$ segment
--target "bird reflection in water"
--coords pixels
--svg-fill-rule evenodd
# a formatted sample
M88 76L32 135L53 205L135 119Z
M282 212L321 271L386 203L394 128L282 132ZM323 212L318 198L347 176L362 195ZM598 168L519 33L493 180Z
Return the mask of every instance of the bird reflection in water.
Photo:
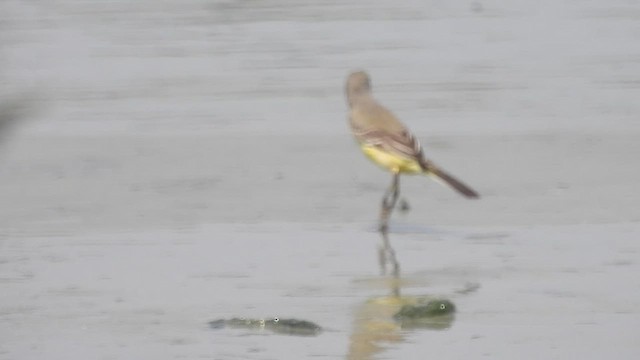
M357 308L354 313L354 322L347 359L354 360L360 360L373 359L375 355L383 351L385 347L390 344L404 342L408 332L419 330L445 330L451 327L455 319L455 305L451 300L427 295L421 296L401 296L401 289L403 281L400 275L400 265L391 246L389 236L388 227L381 227L380 232L382 239L382 243L379 254L381 272L386 276L386 263L392 264L391 276L385 282L389 295L371 298L366 301Z

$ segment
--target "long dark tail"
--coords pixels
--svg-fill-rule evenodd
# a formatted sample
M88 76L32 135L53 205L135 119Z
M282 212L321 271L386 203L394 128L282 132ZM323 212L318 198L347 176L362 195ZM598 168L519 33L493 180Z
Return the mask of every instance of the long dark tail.
M454 189L464 196L468 198L479 198L479 194L468 186L442 170L439 169L434 166L429 166L426 171L427 174L431 176Z

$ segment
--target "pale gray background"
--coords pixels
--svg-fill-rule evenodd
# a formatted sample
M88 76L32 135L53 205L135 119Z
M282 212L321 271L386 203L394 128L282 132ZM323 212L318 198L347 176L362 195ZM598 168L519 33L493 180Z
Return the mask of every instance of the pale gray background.
M348 132L342 83L350 70L363 68L372 75L375 94L417 134L432 159L479 190L483 197L473 203L422 177L403 179L403 195L410 199L412 212L394 217L392 239L408 281L406 293L451 295L460 311L450 330L405 333L403 341L382 349L379 358L504 359L636 359L640 355L639 204L640 68L640 1L312 1L16 1L0 2L0 110L11 115L15 126L0 127L0 296L0 358L5 359L234 359L345 358L356 308L370 297L388 294L384 285L364 285L377 278L375 222L382 193L391 179L360 155ZM332 330L318 337L302 339L208 330L205 322L224 316L275 316L311 319ZM481 285L476 293L455 298L454 291L469 282Z

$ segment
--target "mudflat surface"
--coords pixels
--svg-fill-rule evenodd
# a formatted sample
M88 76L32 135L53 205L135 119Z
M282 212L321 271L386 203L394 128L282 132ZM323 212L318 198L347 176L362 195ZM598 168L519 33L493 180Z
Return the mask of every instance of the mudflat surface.
M558 2L391 2L195 1L75 2L58 0L45 2L4 1L0 6L0 319L0 359L194 359L342 359L423 359L425 353L443 359L603 359L637 359L640 353L636 334L640 331L639 196L640 112L640 5L628 1ZM472 202L423 177L403 177L400 190L412 209L392 217L390 239L402 266L401 291L403 295L437 295L451 298L459 310L450 328L441 331L396 329L384 307L371 309L371 302L389 295L395 282L378 273L376 223L381 197L391 178L361 156L348 133L342 85L350 69L367 69L373 78L374 93L418 135L428 157L478 190L483 198ZM210 319L237 317L296 317L316 322L327 330L317 337L290 337L254 330L208 329Z

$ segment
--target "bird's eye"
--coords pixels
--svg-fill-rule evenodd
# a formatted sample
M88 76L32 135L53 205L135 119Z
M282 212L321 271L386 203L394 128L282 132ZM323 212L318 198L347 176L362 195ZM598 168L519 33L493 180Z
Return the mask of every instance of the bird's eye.
M279 322L279 317L278 319L277 317L273 319L275 321L273 322L277 322L275 323Z
M440 304L440 308L441 310L445 310L446 309L446 305L444 304Z

